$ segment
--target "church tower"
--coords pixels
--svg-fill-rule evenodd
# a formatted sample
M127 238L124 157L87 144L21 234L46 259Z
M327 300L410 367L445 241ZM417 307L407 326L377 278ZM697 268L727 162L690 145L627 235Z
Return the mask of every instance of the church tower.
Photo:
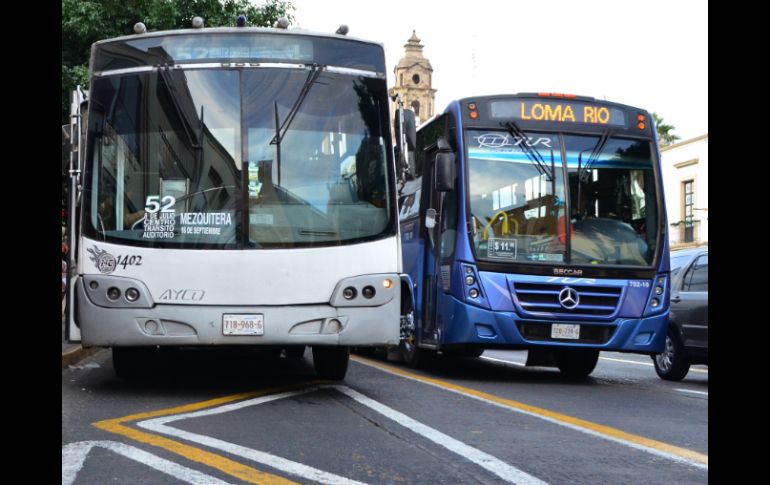
M419 125L434 115L435 108L434 104L436 89L432 89L432 76L433 70L431 64L423 55L423 46L413 29L412 35L405 45L405 55L394 68L395 80L394 86L390 90L391 99L396 93L400 95L405 108L411 108L415 113Z

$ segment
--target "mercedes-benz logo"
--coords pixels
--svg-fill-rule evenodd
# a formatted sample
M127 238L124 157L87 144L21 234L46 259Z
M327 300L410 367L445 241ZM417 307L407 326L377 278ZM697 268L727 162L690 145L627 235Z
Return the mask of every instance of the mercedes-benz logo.
M558 298L559 298L559 302L563 308L571 310L577 307L579 303L579 296L578 292L574 289L570 287L564 287L560 292Z

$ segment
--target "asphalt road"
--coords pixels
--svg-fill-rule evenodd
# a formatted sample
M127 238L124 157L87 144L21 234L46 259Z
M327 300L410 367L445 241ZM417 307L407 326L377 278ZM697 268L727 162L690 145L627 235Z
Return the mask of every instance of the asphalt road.
M222 349L215 351L181 351L166 358L150 376L131 383L114 377L109 350L101 351L62 371L62 483L376 483L380 484L437 483L592 483L706 483L708 479L708 370L702 366L693 367L683 382L673 383L659 380L646 356L604 352L591 378L578 381L565 380L556 369L522 367L526 352L487 351L480 359L440 359L431 369L415 370L382 357L353 356L345 381L338 383L316 382L309 350L302 360L288 360L251 351Z

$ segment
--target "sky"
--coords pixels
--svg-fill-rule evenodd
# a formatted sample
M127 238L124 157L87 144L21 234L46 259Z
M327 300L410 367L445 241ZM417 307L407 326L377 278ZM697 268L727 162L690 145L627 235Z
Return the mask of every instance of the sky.
M557 92L588 96L638 107L656 113L675 128L673 132L684 140L708 133L708 3L704 0L644 0L636 2L621 0L477 0L466 2L442 0L290 0L295 7L293 27L332 34L343 23L349 26L348 36L380 42L384 45L388 72L388 87L394 84L393 68L404 55L404 46L414 30L424 46L423 53L433 67L433 88L437 89L436 112L442 112L451 100L469 96L526 92Z

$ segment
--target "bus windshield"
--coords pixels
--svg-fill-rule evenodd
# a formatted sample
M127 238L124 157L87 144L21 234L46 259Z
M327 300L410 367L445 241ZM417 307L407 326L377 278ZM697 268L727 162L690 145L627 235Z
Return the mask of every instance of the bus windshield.
M657 220L657 204L650 141L618 138L596 135L565 135L537 132L515 133L505 131L467 130L466 137L468 159L470 211L473 222L473 246L478 259L499 263L516 263L650 266L654 260Z
M329 71L318 65L312 69L277 67L238 69L158 69L148 73L118 75L94 79L91 91L85 213L85 234L100 240L156 247L209 248L255 248L338 245L395 234L387 146L387 100L384 79Z

